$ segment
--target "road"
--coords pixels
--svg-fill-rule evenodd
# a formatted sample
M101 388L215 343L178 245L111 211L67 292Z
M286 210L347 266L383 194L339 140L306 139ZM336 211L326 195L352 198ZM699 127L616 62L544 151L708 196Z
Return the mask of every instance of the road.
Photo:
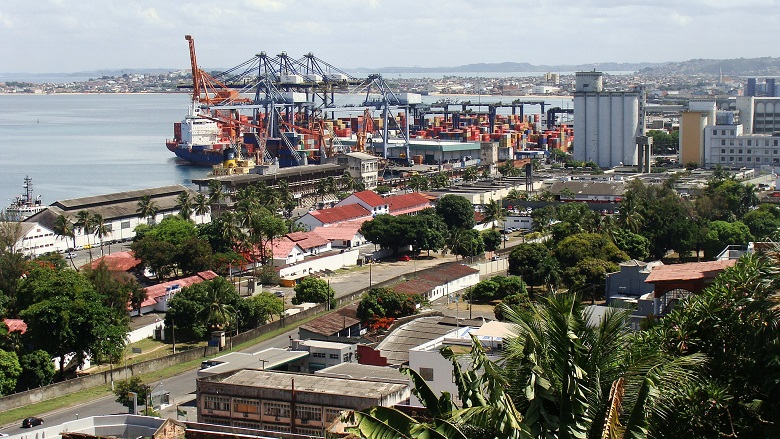
M380 262L361 267L352 268L349 272L325 277L336 292L336 298L367 288L370 284L376 284L404 274L413 274L417 271L443 263L455 261L455 257L451 255L443 256L433 252L429 258L422 254L418 259L407 261ZM196 420L197 416L194 400L195 396L195 384L197 369L191 370L163 380L159 383L150 383L153 387L159 385L169 392L171 406L161 410L160 415L165 418L176 418L177 405L181 410L186 411L188 420ZM111 395L79 405L39 415L47 425L54 425L79 418L101 415L126 413L128 409L114 401L115 397ZM299 331L295 328L280 335L242 350L241 352L254 353L272 347L284 348L288 346L290 337L296 338ZM8 434L16 434L31 430L21 428L21 419L16 423L1 427L0 432ZM86 250L78 251L76 262L88 263L88 254ZM438 304L446 314L452 313L452 307L445 304ZM520 243L520 238L509 240L507 248ZM464 307L459 314L464 317ZM96 253L93 248L93 258ZM99 248L97 254L99 258Z

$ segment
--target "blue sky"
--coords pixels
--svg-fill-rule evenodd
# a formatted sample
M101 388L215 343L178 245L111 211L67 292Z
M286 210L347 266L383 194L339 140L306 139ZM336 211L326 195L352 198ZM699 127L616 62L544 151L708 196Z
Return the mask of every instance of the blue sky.
M1 0L0 5L0 72L71 72L101 69L142 68L188 68L189 56L184 34L195 37L199 65L209 68L226 68L239 64L262 50L273 56L284 50L295 59L309 52L341 68L401 66L439 67L485 62L527 62L533 64L575 64L597 62L644 62L682 61L695 58L744 58L780 55L777 43L780 38L780 0L653 0L466 1L458 0L225 0L221 1L133 0Z

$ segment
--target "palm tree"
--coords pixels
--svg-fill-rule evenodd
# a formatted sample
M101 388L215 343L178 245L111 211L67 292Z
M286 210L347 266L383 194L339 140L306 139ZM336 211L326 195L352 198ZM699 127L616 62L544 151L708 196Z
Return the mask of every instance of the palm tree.
M234 321L235 309L228 302L230 297L234 291L234 287L228 281L221 277L213 279L207 288L208 306L204 309L207 313L206 320L213 331L223 329L232 321Z
M142 196L137 205L137 212L140 218L147 218L147 224L154 224L154 219L159 210L159 208L154 200L153 202L150 195Z
M502 365L511 395L519 410L526 414L526 421L533 437L642 437L653 417L672 407L670 400L676 393L670 390L682 388L699 380L698 372L705 362L702 355L668 357L654 352L647 354L631 353L628 348L633 336L626 322L630 311L611 309L602 319L599 326L587 325L589 316L574 294L555 294L541 299L522 310L506 309L505 313L514 327L515 337L505 339Z
M351 191L350 192L354 190L355 180L353 176L346 170L345 170L339 180L340 185L342 189L346 191Z
M186 220L190 220L193 212L193 208L192 201L187 191L182 191L177 197L177 206L180 210L179 214L182 218Z
M480 223L483 224L492 223L491 228L495 229L496 222L503 221L506 217L506 210L502 207L500 202L496 200L490 199L488 203L483 206L483 213L484 217Z
M222 189L222 185L220 181L213 179L209 181L208 188L208 200L211 205L216 205L218 214L220 213L220 209L221 203L224 199L225 195Z
M62 215L58 215L55 219L53 227L53 231L56 236L63 238L71 238L73 241L73 248L75 249L76 245L75 240L75 231L74 226L70 220L66 216ZM77 270L74 259L70 258L71 263L74 269Z
M195 214L201 217L201 224L204 222L203 218L211 209L208 198L202 193L198 193L198 195L194 198L193 207Z
M102 239L106 236L111 232L102 215L98 213L94 213L91 218L93 225L93 230L96 236L96 237L100 239L100 243L101 257L104 256L103 249L104 240Z
M89 253L90 262L92 262L92 251L89 236L94 233L94 226L93 217L90 212L85 210L82 210L76 213L76 220L75 227L83 233L87 239L87 246Z

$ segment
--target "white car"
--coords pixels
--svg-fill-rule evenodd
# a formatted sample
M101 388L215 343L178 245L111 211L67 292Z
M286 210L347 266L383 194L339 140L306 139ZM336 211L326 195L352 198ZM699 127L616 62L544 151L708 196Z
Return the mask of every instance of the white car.
M76 256L76 254L72 252L68 252L67 254L66 252L65 258L70 259L74 259Z

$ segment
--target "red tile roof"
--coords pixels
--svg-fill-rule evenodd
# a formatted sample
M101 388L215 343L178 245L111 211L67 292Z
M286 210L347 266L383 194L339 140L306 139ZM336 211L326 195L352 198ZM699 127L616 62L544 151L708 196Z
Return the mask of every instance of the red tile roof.
M372 213L359 204L348 204L350 205L339 206L327 209L317 210L310 213L311 215L324 224L330 224L362 218L370 218Z
M293 232L286 235L285 236L290 239L296 243L303 249L309 249L322 246L327 245L330 241L315 233L311 232Z
M404 213L408 213L419 210L431 207L430 200L422 194L415 192L406 194L389 196L387 200L389 204L389 210L392 215L396 215Z
M297 243L286 236L274 239L272 248L273 254L275 259L285 259L289 256L293 249L297 244Z
M146 288L147 295L147 299L142 303L142 307L152 306L158 301L157 299L167 294L167 288L177 284L182 288L214 279L219 276L214 272L209 270L209 271L200 272L196 275L180 279L154 285Z
M367 204L373 207L377 207L382 206L388 204L388 201L383 198L379 195L372 191L368 190L364 191L358 192L352 194L357 197L363 201Z
M358 232L363 222L359 221L348 221L327 227L318 227L312 230L312 232L328 240L352 240Z
M100 265L101 261L105 262L109 271L128 271L141 263L141 259L135 259L133 251L124 251L106 255L94 261L90 264L91 269L95 269Z
M650 283L707 279L715 278L719 274L727 268L735 265L736 260L722 260L724 261L695 262L679 264L663 265L654 268L648 276L645 282Z
M7 327L9 332L18 332L23 335L27 329L27 324L23 320L19 319L11 319L7 318L3 320Z

